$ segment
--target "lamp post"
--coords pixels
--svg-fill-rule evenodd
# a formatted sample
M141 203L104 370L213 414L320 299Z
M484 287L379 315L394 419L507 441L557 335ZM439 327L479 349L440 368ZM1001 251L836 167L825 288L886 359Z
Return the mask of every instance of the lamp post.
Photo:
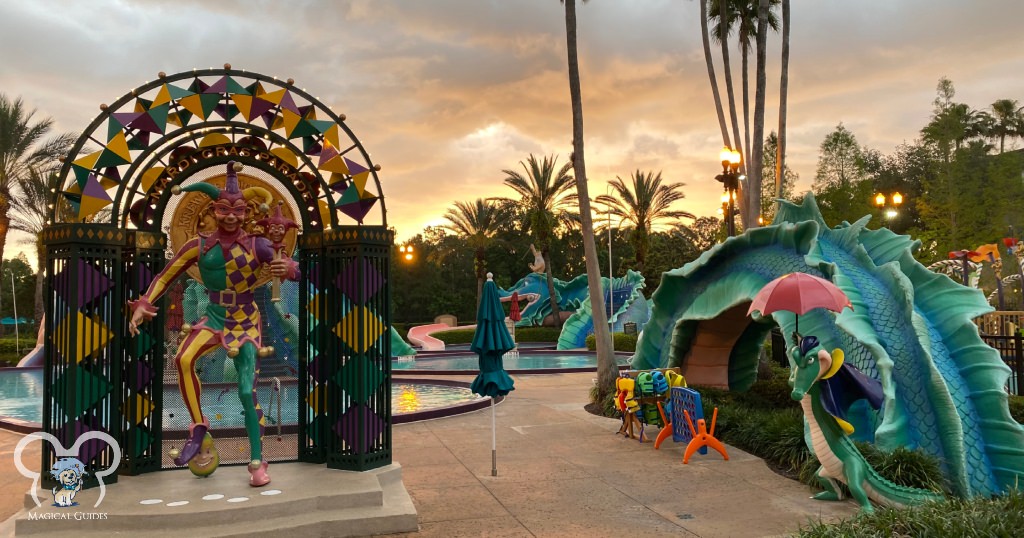
M412 244L407 244L399 247L399 252L402 258L407 262L411 262L414 258L414 252Z
M735 236L735 203L736 193L740 176L738 172L741 161L741 156L739 152L728 147L724 147L719 154L722 166L722 173L716 176L715 179L723 183L725 193L723 196L723 205L728 205L724 212L727 226L727 232L729 237Z
M891 221L897 217L899 213L899 208L903 202L903 196L900 192L895 192L890 195L880 192L875 194L874 199L875 204L879 209L887 220Z

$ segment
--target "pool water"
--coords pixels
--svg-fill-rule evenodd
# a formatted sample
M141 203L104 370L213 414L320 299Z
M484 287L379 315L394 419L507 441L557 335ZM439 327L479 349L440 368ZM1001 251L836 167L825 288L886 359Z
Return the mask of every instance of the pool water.
M596 355L592 354L569 353L537 354L509 353L503 359L503 364L506 371L527 370L562 369L582 369L591 368L596 369L597 362ZM400 360L392 361L392 369L396 371L401 370L463 370L474 371L479 369L479 357L475 355L445 357L417 358L413 360ZM617 356L618 365L629 365L630 356Z
M0 415L38 423L42 421L43 383L43 369L0 369ZM465 387L396 381L392 384L391 399L393 416L476 401L481 398ZM235 386L205 387L201 397L203 410L213 428L243 426L242 411ZM297 424L297 385L293 383L282 385L280 403L272 386L267 380L262 380L257 390L260 404L266 415L268 428L278 424L279 416L281 424ZM164 394L163 428L171 430L187 430L190 420L176 386L166 386Z

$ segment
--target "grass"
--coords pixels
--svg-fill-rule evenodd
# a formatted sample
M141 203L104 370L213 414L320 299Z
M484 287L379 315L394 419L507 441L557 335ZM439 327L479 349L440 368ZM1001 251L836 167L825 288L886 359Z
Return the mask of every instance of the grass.
M834 524L814 523L795 534L800 538L875 537L922 537L926 536L937 537L953 536L968 538L1010 537L1019 536L1024 528L1024 494L1017 490L1012 490L1006 495L992 499L974 499L968 500L952 499L908 509L877 508L874 514L865 514Z

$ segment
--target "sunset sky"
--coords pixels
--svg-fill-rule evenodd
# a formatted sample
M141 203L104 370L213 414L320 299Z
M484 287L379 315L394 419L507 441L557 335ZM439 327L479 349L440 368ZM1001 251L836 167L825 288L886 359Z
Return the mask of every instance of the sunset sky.
M98 114L98 104L111 102L161 71L169 73L224 65L291 79L336 111L347 115L347 124L379 164L390 224L402 240L442 221L443 212L455 201L512 194L502 183L502 169L515 167L530 154L556 154L563 163L571 150L571 117L566 67L564 12L558 0L262 1L46 1L0 2L0 91L55 119L57 130L79 132ZM898 143L913 141L929 117L938 79L944 75L956 83L956 100L983 109L999 98L1024 100L1024 39L1020 31L1024 3L1017 0L865 0L857 2L793 2L789 111L789 163L800 176L799 191L810 187L822 138L841 121L866 146L889 154ZM587 166L592 195L604 194L606 180L638 170L661 171L665 180L685 182L683 209L699 215L714 215L722 188L715 180L721 141L701 47L698 3L694 0L596 0L577 6ZM770 35L766 132L777 125L780 36ZM17 242L5 255L34 248L28 242ZM739 53L732 56L739 97ZM715 54L717 73L722 74L721 56Z

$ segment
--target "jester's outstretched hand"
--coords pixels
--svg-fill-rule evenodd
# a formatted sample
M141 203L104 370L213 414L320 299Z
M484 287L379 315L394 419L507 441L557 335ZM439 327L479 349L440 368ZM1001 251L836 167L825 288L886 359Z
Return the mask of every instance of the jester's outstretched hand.
M198 460L209 457L211 451L201 447L210 425L202 413L200 402L201 384L194 368L199 357L219 347L225 348L229 357L233 358L238 372L238 394L244 411L245 427L250 443L250 485L259 487L270 482L266 463L262 458L263 414L256 397L255 385L258 373L257 352L262 349L260 313L253 298L261 266L267 263L271 276L293 280L299 279L298 263L286 257L277 257L268 238L249 236L243 229L249 197L261 197L266 205L272 201L269 192L258 187L239 190L237 175L242 165L229 162L224 191L209 183L197 183L176 191L200 191L210 196L218 229L191 239L179 250L138 300L129 302L132 313L128 329L133 336L139 334L138 325L156 315L155 303L176 279L192 266L196 264L210 299L204 315L191 329L183 328L187 335L180 345L174 361L178 370L179 390L192 418L188 438L174 461L176 465L190 464L193 472L207 464ZM207 469L201 472L209 475L213 470Z

